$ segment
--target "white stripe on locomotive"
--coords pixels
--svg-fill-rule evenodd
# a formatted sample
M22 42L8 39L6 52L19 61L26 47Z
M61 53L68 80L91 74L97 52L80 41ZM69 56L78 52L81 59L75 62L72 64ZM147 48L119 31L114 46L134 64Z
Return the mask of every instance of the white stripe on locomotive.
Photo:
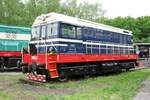
M5 39L18 40L30 40L31 39L31 35L29 34L24 34L14 33L10 33L0 32L0 39Z
M133 46L125 45L111 44L107 44L99 42L99 43L88 42L84 42L81 40L75 40L69 39L55 38L57 39L53 39L41 40L35 41L31 41L30 44L40 43L51 42L66 42L77 43L81 43L85 44L94 45L107 46L120 47L124 47L133 48ZM62 45L63 45L63 44L62 43Z

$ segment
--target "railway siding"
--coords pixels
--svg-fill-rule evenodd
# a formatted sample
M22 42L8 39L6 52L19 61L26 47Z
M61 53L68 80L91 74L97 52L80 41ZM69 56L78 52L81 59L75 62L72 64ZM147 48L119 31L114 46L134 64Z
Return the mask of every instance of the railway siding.
M122 73L114 75L106 75L97 77L93 77L86 79L81 78L77 79L72 79L66 82L50 81L49 83L39 84L34 84L22 81L25 77L22 73L15 74L17 73L1 73L0 76L0 99L3 100L5 99L10 100L46 100L62 100L60 99L67 100L74 100L72 99L85 100L89 99L96 100L100 99L109 100L118 100L116 99L123 100L132 100L133 98L142 86L142 82L147 79L150 75L150 69L141 69L143 70L138 70L127 72Z

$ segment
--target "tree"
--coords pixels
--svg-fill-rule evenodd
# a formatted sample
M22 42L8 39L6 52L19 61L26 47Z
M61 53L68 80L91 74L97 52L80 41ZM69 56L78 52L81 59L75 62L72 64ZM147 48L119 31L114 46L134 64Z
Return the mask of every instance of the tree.
M68 15L84 19L95 21L96 18L101 17L105 14L105 12L102 8L102 5L98 3L92 4L87 3L89 2L78 3L77 0L66 0L66 2L61 4L61 12L67 15Z
M42 14L53 12L58 12L64 14L81 18L89 20L91 20L95 21L96 18L104 15L104 10L102 10L102 6L98 3L92 4L90 4L86 2L82 3L78 3L77 0L66 0L66 2L65 3L61 3L60 0L27 0L24 2L21 1L23 0L0 0L0 23L4 24L15 25L27 26L31 26L36 17Z
M133 32L133 36L134 42L150 42L150 18L149 16L146 16L142 17L135 18L129 17L118 17L113 19L103 18L104 19L99 18L98 17L97 22L103 23L109 25L125 29L130 30Z
M20 0L1 0L0 3L0 23L12 25L16 25L16 24L21 22L23 20L21 20L23 9L21 8L25 6L24 5L21 1L20 3Z

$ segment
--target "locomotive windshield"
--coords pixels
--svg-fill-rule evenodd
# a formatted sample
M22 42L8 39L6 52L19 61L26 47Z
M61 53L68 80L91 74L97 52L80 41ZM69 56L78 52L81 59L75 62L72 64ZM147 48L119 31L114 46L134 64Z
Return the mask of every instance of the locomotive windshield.
M51 23L47 24L47 34L49 38L52 38L57 36L58 30L58 23Z
M46 24L38 26L32 27L32 40L36 40L42 38L52 38L57 36L58 30L58 23L49 23L47 24Z
M36 27L32 27L32 39L39 39L40 35L40 26L34 26Z
M42 25L41 28L41 37L44 38L46 37L46 25Z

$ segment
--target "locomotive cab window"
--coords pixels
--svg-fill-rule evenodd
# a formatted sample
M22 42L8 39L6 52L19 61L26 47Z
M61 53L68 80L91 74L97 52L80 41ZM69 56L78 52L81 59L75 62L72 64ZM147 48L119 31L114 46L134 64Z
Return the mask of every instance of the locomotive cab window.
M56 23L49 23L47 26L47 34L49 38L52 38L57 36L58 32L58 24Z
M46 38L46 25L42 25L44 26L41 26L41 36L42 38Z
M81 27L77 27L77 39L81 39L82 37L82 28Z
M72 25L66 24L61 24L61 27L62 37L67 38L76 38L76 27Z
M40 26L36 26L32 28L32 39L38 39L40 36Z

